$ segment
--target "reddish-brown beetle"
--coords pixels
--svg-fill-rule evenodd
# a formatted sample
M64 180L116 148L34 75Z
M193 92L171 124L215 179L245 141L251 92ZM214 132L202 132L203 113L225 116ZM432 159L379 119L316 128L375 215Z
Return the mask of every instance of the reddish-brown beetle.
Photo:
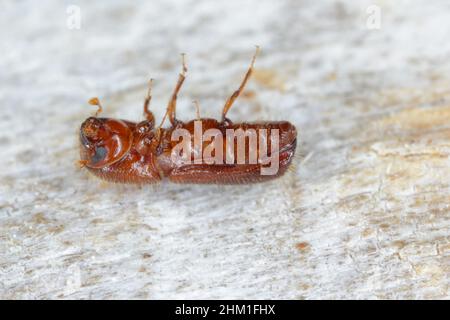
M144 121L137 123L109 118L97 118L102 109L98 98L92 98L88 103L99 106L95 116L85 120L80 129L81 157L80 164L97 176L108 181L126 183L156 183L166 178L170 181L179 183L214 184L241 184L259 182L282 176L291 163L296 150L297 134L295 126L287 121L243 123L234 124L225 116L235 100L242 92L252 73L255 60L259 50L258 46L249 68L240 86L228 99L223 108L221 121L207 118L200 118L197 107L197 119L187 122L176 120L176 107L177 95L184 81L187 70L183 57L182 71L168 105L166 113L160 125L156 129L154 115L149 109L152 80L150 80L147 94L144 104ZM251 135L244 135L243 145L238 145L240 139L236 136L224 144L218 142L221 134L225 136L230 132L252 132L257 132L255 140L259 141L253 150L250 146ZM262 175L262 170L269 164L262 157L250 159L252 151L262 155L263 148L269 158L276 159L276 170ZM184 155L175 150L179 144L180 133L190 134L189 139L196 147L189 149ZM209 156L216 160L199 159L197 156L207 149L210 151ZM197 141L198 129L201 136L213 132L208 139ZM161 128L167 116L171 124L170 128ZM244 161L238 160L243 155Z

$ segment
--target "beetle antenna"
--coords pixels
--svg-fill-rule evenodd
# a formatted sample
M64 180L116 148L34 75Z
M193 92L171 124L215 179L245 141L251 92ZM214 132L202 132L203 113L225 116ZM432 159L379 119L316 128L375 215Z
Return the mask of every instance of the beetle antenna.
M98 98L96 97L91 98L88 102L88 103L92 105L98 106L98 110L96 112L94 116L97 117L103 110L102 106Z

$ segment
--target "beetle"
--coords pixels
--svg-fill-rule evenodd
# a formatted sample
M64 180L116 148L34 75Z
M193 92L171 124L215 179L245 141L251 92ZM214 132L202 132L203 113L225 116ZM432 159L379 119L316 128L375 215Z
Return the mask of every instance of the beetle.
M103 109L98 98L92 98L89 103L98 107L94 116L90 117L83 122L80 129L80 165L98 177L111 182L144 184L155 183L165 180L177 183L210 184L243 184L260 182L276 178L284 174L293 160L297 143L297 132L295 126L288 121L252 122L234 123L225 116L235 101L243 91L253 71L255 60L259 50L258 45L249 67L239 87L227 100L223 108L221 120L200 117L197 103L197 119L186 122L176 119L176 106L178 94L185 80L187 70L184 53L182 56L182 69L160 125L155 128L155 117L149 109L151 99L152 79L150 79L143 107L145 120L137 123L125 120L99 117ZM253 162L248 160L251 150L245 143L243 148L237 145L239 141L234 137L226 143L231 150L231 157L229 150L214 139L200 141L200 152L209 146L215 148L211 155L220 161L213 162L204 161L184 162L173 156L179 140L174 139L174 135L179 132L195 135L198 128L197 123L201 126L200 133L204 134L213 130L218 136L227 134L231 131L245 131L262 132L266 134L277 133L261 140L262 134L255 150L261 152L263 148L262 142L266 142L265 150L272 145L277 147L266 154L276 158L277 170L270 174L262 174L262 169L268 165L260 158ZM196 147L185 152L183 159L191 160L196 157ZM238 150L240 150L246 160L239 162ZM167 117L170 122L170 127L162 128ZM244 142L250 140L249 136L244 136Z

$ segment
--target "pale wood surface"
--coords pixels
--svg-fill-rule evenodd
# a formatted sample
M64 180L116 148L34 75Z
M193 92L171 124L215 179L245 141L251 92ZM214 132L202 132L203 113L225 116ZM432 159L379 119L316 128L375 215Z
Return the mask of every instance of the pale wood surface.
M449 299L450 260L449 206L450 200L450 40L450 7L448 1L377 1L382 10L381 30L368 30L366 24L368 1L233 1L176 1L135 5L117 1L97 3L92 1L78 2L82 15L80 31L66 28L66 6L56 1L2 2L0 13L0 151L0 298L292 298L429 298ZM289 119L298 127L300 139L297 165L286 177L272 183L233 187L160 185L140 188L101 183L74 165L78 157L77 133L80 123L94 111L85 101L98 94L105 105L105 115L139 121L147 77L155 77L153 109L160 120L179 69L179 52L188 53L188 79L180 95L178 116L186 121L196 115L191 100L199 99L203 115L218 117L226 97L235 89L249 62L255 43L263 48L245 98L239 100L229 114L233 120Z

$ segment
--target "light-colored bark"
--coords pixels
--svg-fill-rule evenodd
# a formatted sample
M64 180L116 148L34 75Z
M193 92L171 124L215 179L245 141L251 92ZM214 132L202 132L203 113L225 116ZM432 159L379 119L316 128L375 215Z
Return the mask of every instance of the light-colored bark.
M367 29L369 1L222 1L178 1L141 4L80 1L81 29L68 30L66 7L62 2L3 2L0 12L0 84L0 298L358 298L449 298L450 248L450 160L450 71L449 6L447 1L380 1L381 29ZM156 78L151 108L160 120L180 68L179 52L186 52L189 69L186 84L180 93L178 115L184 121L196 116L192 100L199 99L203 116L219 117L224 101L238 85L257 43L263 48L245 96L237 101L228 116L235 121L288 119L296 125L300 136L296 167L279 181L257 185L224 187L161 184L139 188L102 183L74 165L78 157L78 127L95 110L85 102L96 94L102 99L105 115L139 121L148 76Z

